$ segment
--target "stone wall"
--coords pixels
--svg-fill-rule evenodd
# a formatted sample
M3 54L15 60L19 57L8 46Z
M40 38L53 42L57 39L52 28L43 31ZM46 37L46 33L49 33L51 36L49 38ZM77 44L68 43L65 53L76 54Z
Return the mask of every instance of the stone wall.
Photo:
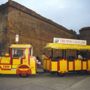
M0 8L0 50L4 50L5 49L5 45L7 41L6 39L7 37L7 33L6 35L7 31L7 7L6 9L7 5L1 5Z
M20 42L18 43L23 43L32 44L34 48L34 54L37 55L41 55L42 52L44 47L47 44L45 43L51 42L53 41L53 37L73 38L77 38L75 37L77 36L70 31L64 27L60 25L59 25L52 21L43 17L31 10L26 8L23 6L21 6L21 5L14 2L11 2L6 4L7 8L6 6L8 13L7 18L3 18L6 19L2 21L8 20L7 21L6 25L7 33L5 33L7 37L5 42L9 42L6 45L7 49L10 44L15 43L15 35L18 34L20 35ZM6 15L4 12L3 15ZM1 14L0 16L2 16Z
M80 32L79 38L85 40L87 40L87 44L90 44L90 27L86 27L82 28L79 32Z

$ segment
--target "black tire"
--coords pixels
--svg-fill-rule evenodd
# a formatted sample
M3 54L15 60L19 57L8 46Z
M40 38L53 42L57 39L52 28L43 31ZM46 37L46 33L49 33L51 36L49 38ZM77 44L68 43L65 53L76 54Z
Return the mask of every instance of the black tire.
M57 71L57 75L61 77L64 77L65 75L65 73L58 73Z
M47 70L43 69L44 72L47 72Z
M28 77L30 75L26 74L19 74L20 77Z

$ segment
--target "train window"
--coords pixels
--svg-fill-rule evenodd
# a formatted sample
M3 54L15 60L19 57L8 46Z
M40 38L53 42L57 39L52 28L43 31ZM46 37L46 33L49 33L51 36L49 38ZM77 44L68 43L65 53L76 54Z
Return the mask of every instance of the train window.
M12 57L20 57L24 56L24 50L22 49L12 49Z
M51 53L51 57L50 57L52 61L57 61L61 59L61 51L57 49L52 49Z
M75 60L75 56L69 56L68 55L67 60L71 61Z

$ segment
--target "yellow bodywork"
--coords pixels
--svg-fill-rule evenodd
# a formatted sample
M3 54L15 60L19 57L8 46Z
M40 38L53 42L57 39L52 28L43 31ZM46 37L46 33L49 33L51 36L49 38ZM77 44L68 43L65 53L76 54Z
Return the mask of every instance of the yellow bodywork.
M30 59L30 66L32 74L36 74L36 62L32 56Z
M12 48L31 48L33 46L29 44L13 44L9 47Z
M45 48L52 49L66 49L64 50L68 49L66 50L70 49L75 50L73 49L78 50L90 50L90 45L83 45L71 44L66 44L54 43L48 43Z
M47 60L45 58L43 61L43 69L46 70L47 68L46 69L47 62L46 64Z
M51 67L51 60L49 59L47 59L46 64L47 64L46 69L49 71Z
M13 70L0 70L0 74L16 74L16 69L11 69Z
M51 61L51 59L44 59L43 62L43 69L47 71L52 71L53 72L57 71L58 63L55 61Z
M43 67L45 70L50 71L50 72L55 71L59 73L63 73L71 71L90 71L90 59L85 60L77 59L72 60L72 61L65 59L61 58L63 59L60 58L58 61L56 60L53 61L51 58L48 60L44 59L43 62L44 62ZM53 49L58 50L56 49L63 50L78 50L76 51L82 50L80 51L85 50L90 50L90 45L81 45L71 44L67 44L53 43L48 43L45 48L45 49L52 50ZM49 68L50 67L52 68Z
M43 69L47 71L50 71L51 69L51 59L49 58L47 58L43 60Z
M80 71L81 69L81 60L78 59L74 61L75 65L75 69L76 71Z
M30 74L36 74L36 62L34 56L31 56L29 55L30 51L29 51L32 47L32 45L26 44L14 44L10 46L11 51L13 49L24 49L24 58L21 58L17 57L19 58L14 58L10 56L6 56L0 57L0 74L17 74L17 70L21 71L20 70L23 72L24 69L24 73L25 75L25 70L27 70L27 67L26 69L24 68L19 68L19 66L26 67L24 66L30 67L28 69L30 72ZM12 53L11 54L12 56Z
M73 61L70 61L68 62L69 66L68 65L69 69L68 71L73 71L73 66L74 68L73 63Z
M4 63L9 64L10 62L10 57L0 57L0 63L3 64Z
M53 72L57 71L57 67L58 65L56 61L51 61L51 71Z
M83 67L82 66L83 70L87 70L87 61L83 61L83 63L82 61Z
M16 69L18 66L19 64L20 66L21 60L17 58L18 59L12 59L13 63L12 61L12 68Z
M63 73L67 72L67 60L66 60L63 59L59 61L59 67L57 68L59 68L58 72Z
M88 60L88 71L90 71L90 60Z
M90 60L82 61L81 60L77 59L73 61L69 61L62 59L63 60L56 61L48 60L44 60L43 66L44 70L52 72L55 71L56 72L63 73L71 71L80 71L82 70L86 71L84 70L89 71L90 71Z

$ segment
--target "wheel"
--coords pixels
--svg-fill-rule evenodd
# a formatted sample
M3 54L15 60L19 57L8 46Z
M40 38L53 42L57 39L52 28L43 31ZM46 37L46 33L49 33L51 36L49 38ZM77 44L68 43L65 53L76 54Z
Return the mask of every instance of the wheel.
M57 72L57 75L62 77L65 76L65 73L61 73Z
M26 74L19 74L20 77L28 77L30 75Z
M47 70L43 69L44 72L47 72Z
M57 73L55 72L51 72L52 75Z
M17 75L19 75L21 77L28 77L31 73L31 69L26 65L22 65L18 67L16 71Z

